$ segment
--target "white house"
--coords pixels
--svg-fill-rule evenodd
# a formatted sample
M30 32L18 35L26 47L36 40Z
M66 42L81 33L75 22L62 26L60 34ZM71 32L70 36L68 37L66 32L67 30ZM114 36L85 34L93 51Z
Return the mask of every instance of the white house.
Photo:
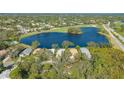
M57 56L61 56L62 54L65 50L66 49L59 49L57 52ZM49 49L53 54L55 51L55 49Z
M81 52L90 60L92 56L91 57L90 51L86 48L80 48Z

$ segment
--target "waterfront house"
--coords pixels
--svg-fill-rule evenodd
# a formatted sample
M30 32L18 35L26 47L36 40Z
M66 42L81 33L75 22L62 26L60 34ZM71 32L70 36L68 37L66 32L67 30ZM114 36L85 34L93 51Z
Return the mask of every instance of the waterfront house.
M57 56L61 56L62 54L63 52L64 54L65 49L59 49L57 52Z
M73 48L71 48L70 51L72 55L71 57L73 60L74 56L74 55L78 54L78 53L77 49Z
M26 48L26 49L22 51L19 55L20 57L24 57L30 55L32 51L32 48Z
M57 57L62 55L62 53L66 50L64 49L61 49L57 50L56 57L57 55ZM55 51L55 49L49 49L53 54Z
M86 48L80 48L80 49L82 53L83 54L87 57L86 58L90 60L92 56L91 57L90 51Z
M18 48L16 49L11 51L10 55L12 56L10 57L18 57L20 53L25 49L23 48Z
M41 53L45 50L44 49L38 48L34 50L32 54L34 55L37 54Z

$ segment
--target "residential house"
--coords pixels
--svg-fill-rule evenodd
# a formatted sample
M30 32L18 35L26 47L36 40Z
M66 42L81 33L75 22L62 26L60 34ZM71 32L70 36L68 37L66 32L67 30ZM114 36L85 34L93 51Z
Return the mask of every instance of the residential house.
M5 67L9 67L13 65L15 63L11 60L13 59L8 55L3 61L3 66Z
M71 57L73 60L74 56L74 55L78 54L78 53L77 49L73 48L70 48L70 51L72 55Z
M32 48L26 48L26 49L22 51L19 55L20 57L24 57L30 55L32 51Z
M34 50L32 54L34 55L37 54L41 53L45 50L44 49L38 48Z
M86 48L80 48L81 52L86 56L86 58L90 60L92 56L91 57L90 51Z
M62 55L62 53L66 50L64 49L61 49L57 50L56 57L57 55L57 57ZM49 49L53 54L55 51L55 49Z

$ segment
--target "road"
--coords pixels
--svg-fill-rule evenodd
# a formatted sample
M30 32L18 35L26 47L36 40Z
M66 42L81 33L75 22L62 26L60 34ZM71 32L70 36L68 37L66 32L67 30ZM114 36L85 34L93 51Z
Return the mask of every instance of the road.
M111 33L113 32L112 28L109 27L109 25L110 23L106 24L103 24L104 29L108 32L110 36L113 40L114 42L119 48L120 49L123 51L124 51L124 45Z
M124 42L124 37L115 31L114 29L110 28L110 22L108 22L108 26L109 26L111 32L116 36L123 42Z
M111 32L115 35L123 42L124 42L124 37L115 31L114 29L110 28Z

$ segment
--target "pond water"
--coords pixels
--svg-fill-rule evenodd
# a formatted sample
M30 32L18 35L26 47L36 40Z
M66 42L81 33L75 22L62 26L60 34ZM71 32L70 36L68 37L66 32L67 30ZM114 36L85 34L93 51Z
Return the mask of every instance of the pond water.
M84 34L76 35L72 35L67 33L57 32L48 32L35 35L24 38L20 40L20 42L25 44L30 45L33 43L31 42L38 40L36 41L40 42L40 45L37 47L44 48L51 48L52 46L52 44L58 44L60 48L63 41L70 41L74 43L76 45L72 46L69 47L74 47L76 47L74 46L79 45L81 47L86 47L88 42L94 42L99 44L103 43L104 44L109 44L109 42L106 37L98 33L99 29L95 27L81 27L80 29L83 33Z

